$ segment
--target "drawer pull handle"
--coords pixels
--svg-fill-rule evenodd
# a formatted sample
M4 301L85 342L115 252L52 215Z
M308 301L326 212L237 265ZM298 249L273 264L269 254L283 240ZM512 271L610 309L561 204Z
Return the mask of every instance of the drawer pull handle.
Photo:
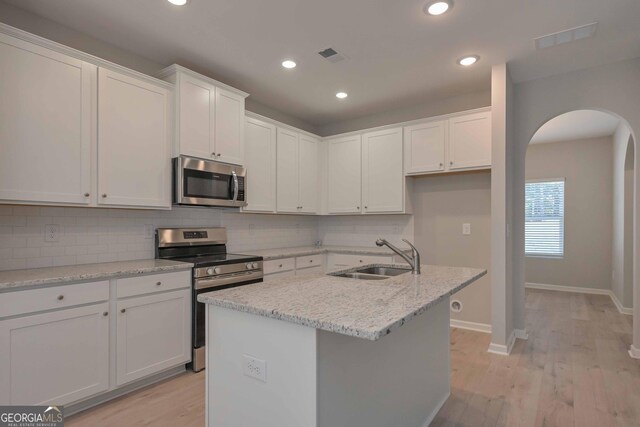
M89 197L90 195L90 193L86 192L88 193L84 193L84 197Z
M105 192L103 195L102 193L102 198L107 198L107 194Z
M159 280L156 284L157 286L161 286L162 284L161 280L160 282Z
M281 264L279 264L279 268L282 268L284 266Z
M120 310L121 313L125 313L126 311L126 309L124 308Z
M310 263L314 262L312 261L314 260L309 260Z
M64 299L64 295L60 295L56 298L61 301L62 300Z
M104 313L103 311L103 316L106 316L104 317L108 316L108 312L106 310Z

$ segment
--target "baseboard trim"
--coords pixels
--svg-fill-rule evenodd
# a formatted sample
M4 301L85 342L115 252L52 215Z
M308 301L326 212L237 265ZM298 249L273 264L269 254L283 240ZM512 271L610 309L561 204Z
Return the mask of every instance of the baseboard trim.
M65 417L73 415L91 408L116 398L151 385L171 378L185 372L185 364L175 367L143 379L133 382L120 388L114 389L71 405L65 406Z
M491 325L482 323L472 322L454 319L450 319L450 327L468 330L485 333L491 333L492 329Z
M633 315L633 308L624 307L618 299L612 290L604 289L598 289L579 287L575 287L534 283L526 283L525 288L545 290L567 292L600 295L605 295L609 296L619 312L620 313L626 315Z
M629 354L631 358L638 359L640 359L640 348L636 348L635 346L631 345L629 350Z
M441 401L431 413L425 421L425 422L422 427L428 427L433 421L437 415L439 411L444 405L450 396L450 392L447 392L443 399Z
M487 351L490 353L500 355L509 356L513 348L515 342L516 336L516 332L517 331L513 330L510 335L507 341L506 345L501 344L491 343Z

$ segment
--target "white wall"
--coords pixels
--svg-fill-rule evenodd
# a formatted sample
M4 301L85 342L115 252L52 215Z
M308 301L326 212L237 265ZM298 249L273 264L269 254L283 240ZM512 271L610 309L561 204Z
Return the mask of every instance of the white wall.
M630 131L625 125L620 124L613 137L613 160L612 164L613 170L613 221L612 266L613 270L612 281L612 289L616 296L623 306L628 308L633 306L632 263L633 248L632 244L633 226L632 222L633 206L633 162L634 146L630 135Z
M0 206L0 270L4 270L127 260L154 258L154 239L145 237L145 224L153 227L222 226L228 228L228 251L237 252L269 248L312 245L317 239L318 217L304 216L242 214L230 211L207 208L175 208L171 211L154 211L115 209L14 206ZM60 225L59 242L44 242L44 227L47 223Z
M450 313L453 319L490 325L491 317L491 172L480 172L427 176L414 178L413 187L415 243L421 254L422 263L430 264L484 268L489 270L488 274L451 297L462 302L463 310L459 313ZM471 224L472 235L462 235L462 226L465 222Z
M611 137L605 137L582 140L529 145L526 158L526 179L565 178L565 187L564 256L560 258L538 257L526 257L525 281L529 283L602 289L611 289L611 279L613 200L612 196L613 180L613 146Z
M513 209L513 232L517 247L523 247L524 233L524 162L527 145L538 128L554 117L573 110L592 109L611 112L623 118L631 128L633 135L640 131L640 109L637 104L640 97L640 58L562 74L518 84L515 87L512 125L516 126L513 143L516 155L512 161L513 176L501 178L514 183L514 198L510 202ZM640 270L634 268L634 346L640 355ZM514 287L517 292L524 286L524 251L520 252L514 251ZM634 210L634 227L636 231L640 223L640 209L636 208L640 201L640 174L634 174L634 202L636 206ZM640 232L634 235L635 262L637 266L640 246ZM522 316L524 312L524 300L517 300L514 313L518 316ZM634 156L636 168L640 160L640 150L635 150ZM494 173L498 167L507 171L507 165L496 167L494 162Z

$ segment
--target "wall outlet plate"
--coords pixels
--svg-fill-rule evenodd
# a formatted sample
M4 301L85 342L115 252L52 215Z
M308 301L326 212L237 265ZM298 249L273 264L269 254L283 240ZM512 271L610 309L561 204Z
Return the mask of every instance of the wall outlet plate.
M462 234L465 235L471 235L471 224L469 223L463 223L462 228Z
M244 354L243 357L243 371L244 375L251 377L266 383L266 361Z

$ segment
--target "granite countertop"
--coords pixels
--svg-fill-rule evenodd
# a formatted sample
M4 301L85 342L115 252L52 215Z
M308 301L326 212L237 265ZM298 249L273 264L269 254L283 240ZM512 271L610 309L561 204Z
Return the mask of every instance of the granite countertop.
M126 276L149 273L157 273L192 269L194 264L167 260L148 259L141 260L101 263L17 270L0 271L0 291L6 291L46 285L51 285L75 281L107 279L120 276Z
M386 247L379 247L375 246L369 247L343 246L328 245L326 246L308 246L268 249L252 251L243 251L248 254L258 256L262 256L264 260L268 260L302 256L332 252L333 253L368 255L395 255L395 253ZM410 252L410 249L406 249L405 252Z
M409 272L382 280L361 280L322 274L289 277L262 283L201 294L197 298L201 302L273 318L323 330L376 341L448 296L460 290L487 273L484 269L422 265L422 275L414 275ZM368 266L406 267L399 264L372 264ZM343 271L350 271L367 266L360 266Z

